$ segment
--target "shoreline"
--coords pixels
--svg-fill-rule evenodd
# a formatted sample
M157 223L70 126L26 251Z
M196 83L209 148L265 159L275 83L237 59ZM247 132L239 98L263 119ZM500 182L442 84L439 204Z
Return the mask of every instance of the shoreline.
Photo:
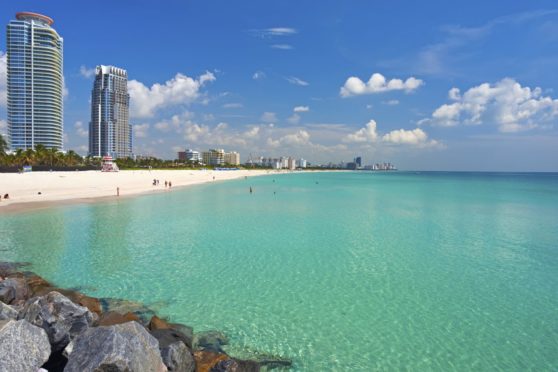
M194 170L124 170L117 173L103 173L99 171L36 172L24 173L10 173L0 174L0 194L2 198L0 202L0 215L5 214L47 209L55 206L79 204L89 204L106 201L110 201L153 193L167 192L189 186L238 179L246 177L314 171L266 170L208 171ZM164 187L165 180L172 182L172 187ZM159 185L153 186L153 179L159 179ZM7 193L11 197L7 200L2 197ZM117 188L120 189L117 197Z

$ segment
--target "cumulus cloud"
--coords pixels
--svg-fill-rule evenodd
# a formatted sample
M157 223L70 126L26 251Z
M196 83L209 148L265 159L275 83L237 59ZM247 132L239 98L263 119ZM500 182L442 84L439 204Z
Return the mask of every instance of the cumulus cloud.
M532 129L544 125L552 125L558 116L558 100L547 96L543 96L541 88L523 87L512 78L505 78L493 84L485 83L471 88L462 94L458 88L453 88L449 91L448 96L452 103L444 104L437 108L430 117L419 121L419 125L426 124L449 127L460 125L479 125L485 123L493 123L497 125L500 132L517 132Z
M402 129L394 130L382 136L382 141L387 143L413 145L423 147L428 147L435 146L439 145L438 141L434 140L429 140L427 135L421 128L416 128L412 130L406 130Z
M291 124L298 124L300 122L301 116L299 114L295 113L293 115L288 118L287 117L287 121Z
M7 107L7 54L0 51L0 107Z
M396 78L395 79L387 80L381 73L374 73L366 83L357 77L349 77L346 81L344 85L340 90L340 95L343 97L347 97L359 95L379 93L390 91L401 90L409 93L414 91L425 83L421 80L411 76L404 81Z
M128 88L131 100L131 106L130 113L132 117L152 117L157 110L174 105L189 104L197 100L203 95L200 91L205 84L217 80L212 72L206 72L195 79L179 73L173 78L165 82L164 84L156 83L149 87L136 80L132 80L128 82Z
M294 85L303 86L308 86L309 84L308 82L296 77L292 76L290 77L286 77L285 79L290 83Z
M261 117L261 119L263 122L270 123L274 123L278 121L278 119L275 113L273 112L264 112Z
M80 75L81 75L86 78L90 78L94 76L96 72L96 69L94 68L89 68L84 65L81 65L80 68Z
M298 106L294 107L293 111L296 112L308 112L310 110L309 107L310 106Z
M352 143L357 143L374 142L378 138L377 129L377 124L375 120L370 120L365 127L360 129L353 133L348 134L343 140L343 142Z
M263 71L257 71L252 75L252 79L257 80L263 79L267 76L266 75Z
M78 136L83 137L83 138L88 137L89 133L87 128L84 126L82 121L76 121L74 125L74 127Z
M146 138L150 125L151 124L145 123L143 124L139 124L133 125L133 129L134 135L136 138Z

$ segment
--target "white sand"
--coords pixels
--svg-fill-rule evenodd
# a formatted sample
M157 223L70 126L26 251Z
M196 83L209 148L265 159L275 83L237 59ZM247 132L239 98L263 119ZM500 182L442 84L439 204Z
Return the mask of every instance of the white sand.
M269 174L278 171L257 170L220 171L180 170L131 170L112 173L105 173L97 171L50 172L10 173L0 173L0 194L2 198L0 202L0 211L9 205L23 207L27 204L40 204L81 199L109 197L115 197L119 188L121 197L150 192L171 192L178 187L210 182L220 181ZM172 181L172 188L165 188L164 181ZM159 179L161 183L157 186L152 186L153 179ZM4 199L5 193L9 194L9 200Z

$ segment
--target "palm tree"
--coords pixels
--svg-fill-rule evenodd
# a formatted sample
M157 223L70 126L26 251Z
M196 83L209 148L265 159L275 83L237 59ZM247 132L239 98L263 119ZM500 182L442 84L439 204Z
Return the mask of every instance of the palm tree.
M0 156L5 154L8 149L8 145L6 141L3 136L3 135L0 134Z

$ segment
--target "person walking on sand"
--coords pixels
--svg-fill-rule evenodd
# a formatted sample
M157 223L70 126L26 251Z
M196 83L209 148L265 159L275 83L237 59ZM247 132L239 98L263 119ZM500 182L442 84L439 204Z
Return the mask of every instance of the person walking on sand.
M168 185L170 189L172 187L172 183L169 181Z
M168 184L168 183L166 180L164 184L165 186L166 188Z

